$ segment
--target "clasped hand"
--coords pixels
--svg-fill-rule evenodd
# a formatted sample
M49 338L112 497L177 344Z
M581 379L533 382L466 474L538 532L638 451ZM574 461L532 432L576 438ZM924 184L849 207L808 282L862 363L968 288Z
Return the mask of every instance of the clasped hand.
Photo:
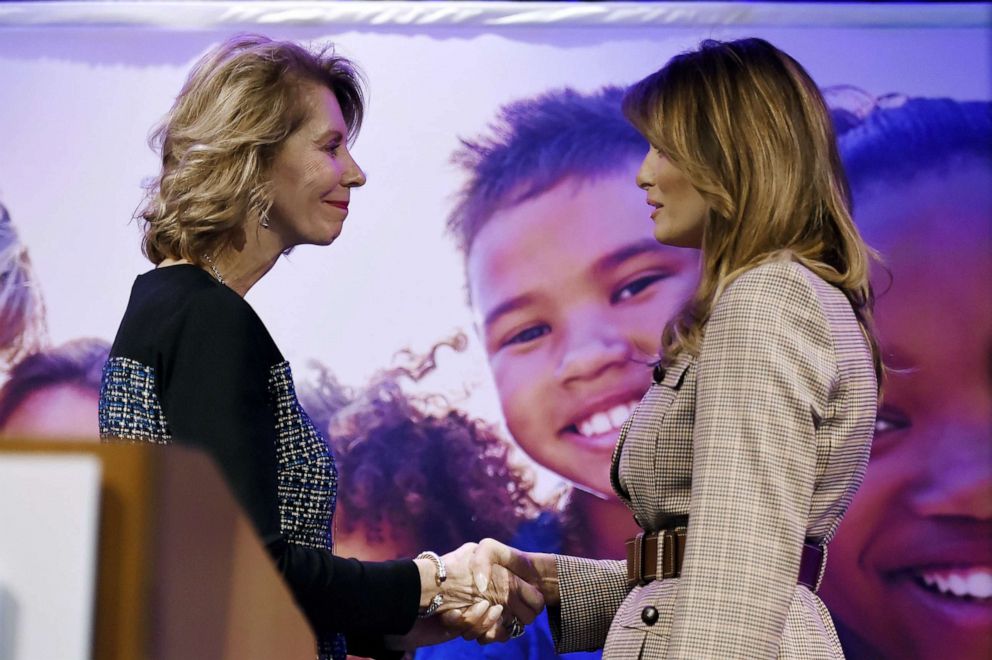
M483 643L504 641L533 621L548 602L556 603L558 598L557 577L553 555L522 552L491 539L486 539L478 543L468 543L443 557L448 576L440 586L423 584L424 597L429 600L435 592L441 594L442 602L434 616L419 621L408 634L391 640L390 646L408 650L421 646L436 644L458 637Z

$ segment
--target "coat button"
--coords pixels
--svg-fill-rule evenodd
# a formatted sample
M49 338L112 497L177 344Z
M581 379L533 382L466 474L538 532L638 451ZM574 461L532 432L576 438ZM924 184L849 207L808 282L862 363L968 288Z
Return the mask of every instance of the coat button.
M643 609L641 615L642 621L649 626L653 626L657 621L659 617L658 610L652 606L648 606Z

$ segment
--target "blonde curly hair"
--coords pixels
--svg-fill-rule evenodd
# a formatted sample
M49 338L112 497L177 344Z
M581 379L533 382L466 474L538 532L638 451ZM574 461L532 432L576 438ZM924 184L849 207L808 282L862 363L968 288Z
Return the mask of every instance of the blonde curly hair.
M161 152L162 168L160 175L147 184L147 199L138 216L144 221L143 253L156 265L167 258L181 258L200 265L204 255L213 255L231 244L243 227L257 226L267 215L272 203L269 176L271 165L283 142L308 119L303 90L313 84L329 88L339 103L352 141L363 119L365 100L364 81L352 62L334 54L332 46L313 52L293 43L277 41L258 35L237 35L208 52L196 63L169 113L151 136L152 147Z

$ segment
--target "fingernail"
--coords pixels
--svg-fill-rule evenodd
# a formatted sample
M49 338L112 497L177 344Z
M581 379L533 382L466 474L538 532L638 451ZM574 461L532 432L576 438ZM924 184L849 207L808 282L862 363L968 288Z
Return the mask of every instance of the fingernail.
M476 587L480 592L484 592L488 585L488 579L485 574L480 572L476 574L475 580L476 582Z

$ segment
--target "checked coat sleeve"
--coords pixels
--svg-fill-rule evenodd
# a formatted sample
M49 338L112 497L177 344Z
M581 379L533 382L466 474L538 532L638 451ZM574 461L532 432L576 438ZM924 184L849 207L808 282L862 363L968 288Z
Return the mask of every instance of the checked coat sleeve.
M818 468L817 428L823 417L838 375L829 324L807 271L793 263L775 262L748 271L732 283L715 304L699 355L688 530L682 574L675 591L671 633L666 652L667 658L775 658L796 584Z
M627 584L626 562L614 560L596 560L560 555L556 555L556 563L561 599L560 605L548 608L550 628L557 652L590 651L603 647L612 622L618 609L630 590Z

